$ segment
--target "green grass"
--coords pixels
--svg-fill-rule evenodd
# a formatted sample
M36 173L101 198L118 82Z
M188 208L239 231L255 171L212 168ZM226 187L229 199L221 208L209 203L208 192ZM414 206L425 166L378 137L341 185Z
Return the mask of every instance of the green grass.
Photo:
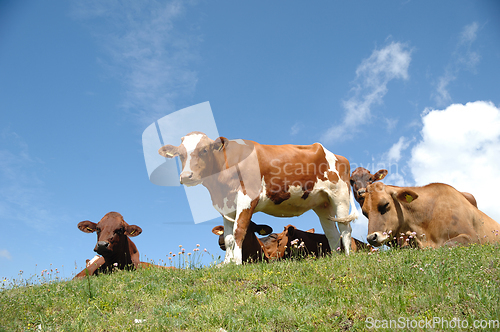
M271 263L248 264L241 266L231 265L198 269L119 271L114 273L77 281L52 281L36 285L11 285L0 290L0 330L12 331L35 330L40 324L43 331L219 331L228 331L359 331L368 330L367 320L432 320L434 316L451 322L453 318L466 322L470 330L475 320L500 320L500 258L498 245L474 245L467 247L445 248L434 250L396 250L374 253L353 253L348 257L338 254L326 258L283 261ZM135 319L143 321L136 324Z

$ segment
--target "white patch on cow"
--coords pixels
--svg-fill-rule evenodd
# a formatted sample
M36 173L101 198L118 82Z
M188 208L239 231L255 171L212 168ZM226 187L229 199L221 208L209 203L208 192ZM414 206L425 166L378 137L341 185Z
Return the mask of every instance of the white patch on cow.
M243 139L233 139L235 140L231 140L241 145L246 145L246 144Z
M182 172L191 172L190 164L191 160L191 154L196 148L198 144L203 136L202 134L191 134L193 135L185 136L185 137L182 143L184 146L187 152L187 157L184 169L183 168Z
M329 165L329 169L328 171L336 173L340 181L340 176L336 167L337 158L336 158L335 154L334 154L328 150L322 145L321 145L325 153L325 157ZM326 177L326 172L325 175Z
M216 210L220 213L225 216L227 216L231 214L234 214L235 210L235 202L232 202L231 206L228 205L228 199L226 196L223 201L224 205L222 207L217 204L215 204L213 205Z
M97 255L93 257L86 265L86 267L89 267L90 266L98 260L101 257Z

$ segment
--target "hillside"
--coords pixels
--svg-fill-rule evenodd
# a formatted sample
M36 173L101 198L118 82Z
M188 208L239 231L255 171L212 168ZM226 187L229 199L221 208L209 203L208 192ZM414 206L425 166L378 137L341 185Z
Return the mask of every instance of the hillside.
M0 330L9 331L33 330L54 331L159 331L348 331L358 331L397 323L406 330L426 322L436 324L432 319L440 319L440 325L432 326L440 330L459 326L471 328L473 324L492 325L500 319L500 258L498 245L472 246L468 247L446 248L435 250L395 250L370 254L366 253L354 253L350 256L337 255L320 259L309 258L301 260L196 269L123 271L78 281L55 281L38 285L14 286L0 291Z

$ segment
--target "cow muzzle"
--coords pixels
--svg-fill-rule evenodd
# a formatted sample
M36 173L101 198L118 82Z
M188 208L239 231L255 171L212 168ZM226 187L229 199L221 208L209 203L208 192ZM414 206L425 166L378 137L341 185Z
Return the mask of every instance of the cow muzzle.
M367 241L373 246L378 247L382 245L387 241L388 241L389 237L387 233L377 232L373 232L367 236Z
M98 241L94 249L94 251L101 255L110 251L109 246L109 242L105 241Z
M194 174L192 171L188 171L188 172L185 171L181 173L180 178L180 183L189 187L190 186L195 186L201 183L201 181L194 179Z

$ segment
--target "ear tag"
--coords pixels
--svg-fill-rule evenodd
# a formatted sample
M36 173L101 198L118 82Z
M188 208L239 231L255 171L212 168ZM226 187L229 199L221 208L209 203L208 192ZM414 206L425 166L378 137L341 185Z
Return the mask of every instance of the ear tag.
M381 174L379 175L379 179L382 179L384 176L385 175Z
M263 229L262 228L259 232L260 235L265 235L266 233L267 232Z
M172 157L173 157L173 154L166 152L166 155Z
M223 145L222 143L218 149L218 151L221 151L223 147Z
M222 231L218 231L217 234L219 235L223 235L224 232Z
M94 230L88 227L86 228L88 231L92 231Z
M129 234L132 235L135 233L135 230L134 230Z
M413 197L411 195L407 194L405 197L408 203L411 203L413 201Z

